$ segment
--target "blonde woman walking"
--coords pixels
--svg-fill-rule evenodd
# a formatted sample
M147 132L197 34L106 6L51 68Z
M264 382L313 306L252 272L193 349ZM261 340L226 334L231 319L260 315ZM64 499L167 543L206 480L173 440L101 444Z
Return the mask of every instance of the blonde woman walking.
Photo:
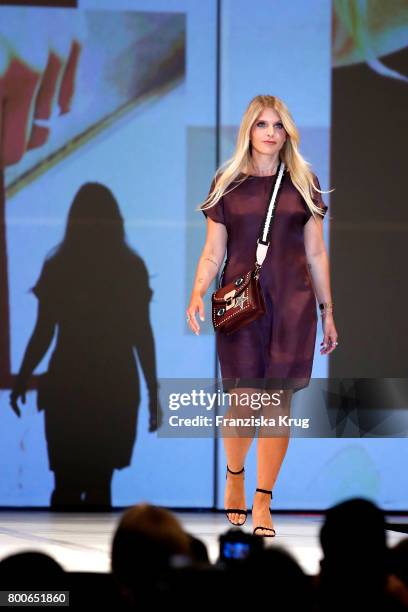
M223 287L251 268L255 262L257 241L281 160L285 167L274 214L269 247L261 269L259 280L265 297L266 313L229 335L216 331L216 345L224 387L236 400L225 416L248 416L248 405L240 401L243 394L266 393L271 397L270 406L263 406L260 412L268 417L289 412L293 393L308 385L311 375L317 328L316 298L320 308L324 338L320 354L330 354L336 347L338 337L334 321L328 258L323 237L323 219L328 207L322 200L319 180L299 151L299 133L289 111L283 101L272 95L258 95L249 104L241 121L234 153L215 173L208 196L199 209L207 218L206 240L197 268L190 301L186 313L190 329L198 335L200 328L196 315L204 320L203 297L217 275L226 252L227 257L222 280ZM253 534L270 537L276 535L269 506L274 486L288 446L289 436L260 426L257 447L257 486L252 506ZM248 512L245 500L244 475L245 458L255 435L255 427L238 427L223 436L227 461L226 484L224 501L227 518L234 525L244 525Z

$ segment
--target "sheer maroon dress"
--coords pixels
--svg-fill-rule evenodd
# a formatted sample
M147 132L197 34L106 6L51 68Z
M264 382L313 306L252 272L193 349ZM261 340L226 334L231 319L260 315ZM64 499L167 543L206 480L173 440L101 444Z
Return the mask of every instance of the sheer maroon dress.
M251 387L269 389L293 389L294 393L309 384L312 369L317 329L317 305L310 273L307 264L304 242L304 225L311 218L311 213L304 199L292 183L289 172L285 170L273 218L269 249L261 269L260 280L266 303L267 313L228 336L222 331L216 331L216 347L220 366L224 392L235 387ZM228 233L227 250L227 261L221 285L226 285L244 272L248 271L255 264L257 240L266 212L273 184L276 179L277 174L269 176L247 176L246 180L227 194L214 206L202 212L216 222L225 224ZM319 193L315 190L313 200L326 214L327 207ZM314 182L320 190L318 178L314 174Z

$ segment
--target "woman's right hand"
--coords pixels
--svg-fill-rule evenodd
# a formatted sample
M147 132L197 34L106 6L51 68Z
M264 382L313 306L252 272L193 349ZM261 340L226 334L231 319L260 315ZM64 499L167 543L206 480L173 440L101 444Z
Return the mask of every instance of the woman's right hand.
M192 331L198 335L200 331L200 327L196 319L197 310L200 316L201 321L205 321L204 308L204 303L201 294L198 292L194 292L191 298L190 303L186 311L187 323Z

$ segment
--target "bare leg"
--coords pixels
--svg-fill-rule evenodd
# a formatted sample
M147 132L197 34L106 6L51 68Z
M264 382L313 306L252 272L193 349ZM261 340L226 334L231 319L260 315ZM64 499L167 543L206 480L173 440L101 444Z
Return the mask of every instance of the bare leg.
M257 448L257 488L272 490L275 483L288 447L290 436L290 427L281 427L282 437L279 436L279 426L275 428L260 427ZM253 526L262 525L273 528L271 517L269 510L271 499L270 495L259 492L255 492L253 507ZM289 389L279 393L279 390L275 391L269 391L270 395L275 394L275 398L279 395L281 399L280 406L263 407L262 411L263 415L267 418L273 417L278 419L279 415L286 415L290 416L290 408L293 390ZM271 535L270 531L258 529L256 535Z
M245 459L254 438L256 427L227 426L222 428L223 434L223 441L228 467L233 471L237 471L241 470L245 463ZM224 503L224 508L239 508L246 509L244 479L244 473L235 475L227 472L226 486L225 490ZM252 409L243 399L254 393L259 393L259 391L252 388L242 388L231 389L231 403L229 408L224 415L225 418L242 418L249 417L255 413ZM228 516L231 521L242 524L245 520L245 515L234 513L229 513Z

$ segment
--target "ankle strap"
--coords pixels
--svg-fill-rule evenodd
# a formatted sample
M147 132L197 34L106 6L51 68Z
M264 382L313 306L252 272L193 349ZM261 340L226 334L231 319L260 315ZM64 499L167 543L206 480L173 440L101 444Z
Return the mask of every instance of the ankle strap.
M240 470L235 472L235 471L230 470L230 469L227 464L227 471L233 474L242 474L240 473L244 472L245 468L244 467Z
M267 490L259 488L256 488L256 491L267 494L270 494L271 498L273 497L272 494L272 490Z

